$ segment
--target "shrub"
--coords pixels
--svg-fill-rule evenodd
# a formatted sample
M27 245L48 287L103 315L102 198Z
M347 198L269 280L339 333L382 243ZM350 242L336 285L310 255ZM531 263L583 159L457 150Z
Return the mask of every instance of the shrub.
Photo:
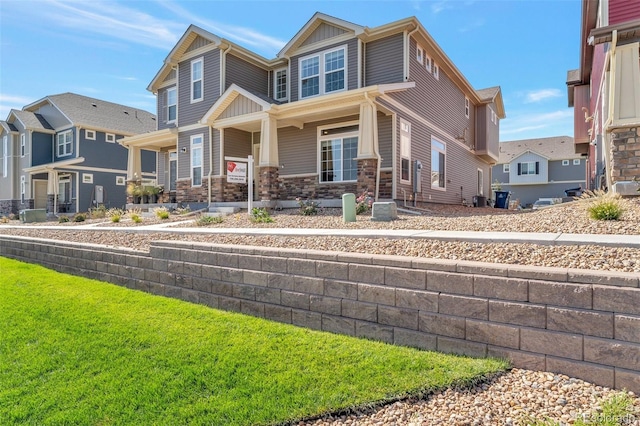
M107 211L106 215L109 216L110 220L115 223L121 222L120 221L125 212L120 209L116 208L112 208Z
M321 206L319 202L310 199L302 200L299 196L296 200L300 208L300 214L305 216L318 215L318 207Z
M73 220L75 222L84 222L86 219L86 214L84 213L78 213L74 215Z
M370 211L373 203L373 198L371 193L364 191L360 196L356 198L356 216Z
M191 212L191 210L189 206L185 207L179 207L175 209L175 213L179 215L183 215L187 214Z
M598 220L619 220L625 210L625 203L619 194L613 194L602 191L586 191L581 195L580 199L588 202L587 211L591 219Z
M266 208L253 208L252 211L251 216L251 220L252 222L263 223L270 223L274 221L269 212Z
M104 205L101 205L96 208L92 209L89 210L89 217L98 219L105 218L107 215L108 211Z
M196 219L196 226L206 226L212 224L218 224L222 223L225 219L221 216L217 216L201 215Z
M58 222L61 223L65 223L70 222L70 220L68 216L61 216L58 218Z
M127 213L133 222L137 223L141 223L143 221L140 209L131 209L127 211Z
M160 207L155 209L155 215L160 219L164 220L169 218L170 214L167 208L165 207Z
M4 223L5 224L9 223L10 220L9 219L7 216L3 216L1 217L0 218L0 223Z

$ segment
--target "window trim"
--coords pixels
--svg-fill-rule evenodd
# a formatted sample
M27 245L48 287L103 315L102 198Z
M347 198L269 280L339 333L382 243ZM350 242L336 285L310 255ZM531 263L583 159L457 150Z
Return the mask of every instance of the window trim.
M534 176L539 174L539 162L537 161L525 161L527 162L522 162L518 163L518 175L521 176ZM523 165L526 164L527 166L527 173L524 173L524 169ZM530 165L533 165L533 173L530 173Z
M191 187L202 187L204 168L203 166L204 162L203 156L204 154L203 146L204 148L204 135L202 132L201 134L191 135L190 138L190 169ZM200 169L200 184L194 184L194 170L199 167ZM200 165L194 165L194 152L199 149L201 153L200 158ZM193 142L198 139L201 140L198 142Z
M116 183L115 181L116 186L125 186L126 184L126 176L116 176Z
M93 174L91 173L82 173L82 181L80 181L84 184L93 184Z
M58 158L65 157L73 155L73 133L72 128L64 131L60 132L56 135L56 155ZM67 145L69 146L69 151L63 150L65 151L61 154L60 148ZM66 135L71 134L71 138L70 142L66 142ZM63 144L60 143L60 137L63 137Z
M23 133L21 135L20 145L20 149L21 157L24 158L26 154L26 135L27 134Z
M192 60L190 64L190 102L195 103L200 102L204 100L204 78L203 80L204 72L204 64L203 57L199 57L199 58ZM200 98L194 98L194 84L200 81ZM200 74L201 74L199 79L194 79L194 65L198 64L200 62Z
M581 160L579 159L573 159L573 165L579 165L581 164Z
M425 55L425 66L426 70L430 73L432 72L432 59L429 55Z
M357 172L356 175L356 179L352 180L346 180L322 181L322 141L327 139L326 135L323 138L323 131L355 126L359 126L360 125L359 121L348 121L350 122L335 123L328 125L317 127L317 162L318 184L337 184L357 182ZM341 148L343 154L344 152L344 139L354 137L358 140L359 136L359 127L358 129L332 134L331 137L339 137L341 140ZM357 144L356 147L356 158L358 154L357 151ZM342 168L342 172L344 172L344 168Z
M289 97L288 83L289 83L288 75L289 75L287 67L283 67L274 70L273 75L273 96L275 100L282 101L287 101ZM278 74L284 72L285 77L284 90L284 97L278 97Z
M436 80L439 80L439 67L434 61L433 66L433 75Z
M109 133L105 133L105 141L109 143L115 143L116 141L115 134Z
M337 46L329 49L298 58L298 98L299 100L312 98L318 96L345 91L348 89L348 47L346 44L341 46ZM340 50L344 50L344 66L342 69L344 72L344 87L341 89L335 90L328 92L325 91L326 77L327 72L325 70L325 57L329 54ZM306 96L302 96L302 85L303 79L301 70L303 61L313 58L314 57L318 57L318 75L319 81L318 86L318 93L316 94ZM314 76L307 76L306 79ZM330 72L334 72L338 70L333 70Z
M447 159L446 150L446 143L432 136L431 141L431 145L430 149L431 157L430 172L433 173L433 152L442 153L444 156L444 170L442 173L443 176L442 181L444 186L439 186L439 184L435 187L431 176L431 189L441 191L446 191L447 187L446 174L447 168L446 163ZM445 149L441 149L438 147L434 147L433 141L442 145ZM438 183L440 180L438 178Z
M464 103L465 111L465 116L468 120L470 117L470 100L466 95L465 97Z
M411 184L412 180L411 147L411 123L403 119L400 119L400 183ZM403 158L408 161L408 179L403 179L402 174L403 170L402 165ZM407 134L408 140L407 147L408 151L403 156L403 143L402 141L403 133ZM403 130L403 125L407 125L407 131Z
M168 124L175 123L177 120L177 88L178 87L175 86L167 88L166 92L166 105L167 109L166 118L166 123ZM174 95L175 100L173 104L169 104L169 93L174 91L175 95L175 97ZM170 119L170 109L173 105L175 108L175 117L172 119Z
M424 49L418 44L416 44L416 59L419 64L423 65L424 63Z
M94 130L85 129L85 139L88 140L96 140L96 131ZM91 133L91 136L88 134Z
M569 160L567 159L563 160L562 161L562 166L569 166Z
M503 163L503 173L510 173L510 165L509 163L505 163L504 165Z

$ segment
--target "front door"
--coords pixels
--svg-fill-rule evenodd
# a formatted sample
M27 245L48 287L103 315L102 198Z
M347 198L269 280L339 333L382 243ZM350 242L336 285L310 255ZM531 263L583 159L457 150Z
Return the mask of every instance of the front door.
M47 205L47 189L48 185L46 180L33 180L34 188L34 208L39 209L46 209Z

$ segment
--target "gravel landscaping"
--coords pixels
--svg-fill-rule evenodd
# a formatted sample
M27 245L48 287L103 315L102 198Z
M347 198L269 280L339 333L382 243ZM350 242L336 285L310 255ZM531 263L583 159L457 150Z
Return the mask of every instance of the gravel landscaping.
M92 219L86 222L64 224L64 229L48 230L37 224L21 224L12 220L9 227L0 225L0 234L57 239L147 250L153 240L175 240L237 244L414 256L436 258L640 273L640 249L625 247L604 247L592 245L538 245L534 244L449 242L424 239L396 239L376 238L253 236L248 235L162 232L158 229L147 232L93 230L85 225L134 228L167 222L148 215L139 225L127 220L114 224L105 219ZM592 420L599 411L599 402L612 396L612 390L561 375L517 369L513 369L489 382L465 389L450 389L422 399L403 401L361 413L354 413L302 423L316 425L507 425L526 424L525 418L550 419L561 424L572 424L579 416L590 415ZM401 214L398 220L391 222L374 222L367 216L358 216L355 223L343 223L340 209L322 209L317 216L301 216L297 209L273 212L274 223L252 223L245 212L227 216L222 223L207 226L221 228L244 228L391 229L594 234L632 235L640 239L640 199L626 200L626 210L619 221L597 221L589 219L584 201L564 204L537 211L512 211L495 209L432 205L416 214ZM194 216L171 216L171 228L195 227ZM640 399L631 393L635 414L624 419L625 423L640 425ZM59 225L56 221L44 225Z

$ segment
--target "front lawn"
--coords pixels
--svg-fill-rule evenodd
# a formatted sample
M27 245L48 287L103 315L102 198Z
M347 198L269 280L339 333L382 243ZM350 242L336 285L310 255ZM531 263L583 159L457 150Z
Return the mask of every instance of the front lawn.
M455 383L464 383L506 368L502 361L450 356L304 329L152 295L101 282L58 273L41 267L0 257L0 424L186 424L235 425L273 424L445 387Z

